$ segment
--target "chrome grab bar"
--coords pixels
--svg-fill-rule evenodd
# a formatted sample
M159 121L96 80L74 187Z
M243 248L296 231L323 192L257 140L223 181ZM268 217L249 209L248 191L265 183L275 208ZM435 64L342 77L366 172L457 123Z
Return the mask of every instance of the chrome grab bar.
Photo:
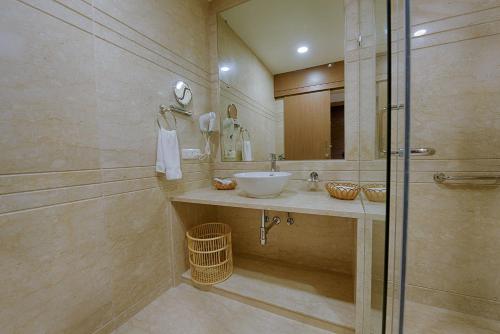
M435 154L436 152L437 151L433 148L411 148L410 151L410 155L413 156L430 156ZM398 155L399 157L403 157L404 155L404 149L400 148L402 149L400 149L396 151L391 151L391 155ZM384 150L384 151L381 152L385 154L388 152Z
M500 175L496 176L497 175L481 175L459 176L450 176L443 173L435 173L433 177L434 181L437 183L443 183L447 181L464 181L469 180L490 181L494 181L498 182L499 178L500 180Z
M432 148L411 148L410 150L410 154L413 156L427 156L434 155L436 151ZM404 153L404 150L403 151Z

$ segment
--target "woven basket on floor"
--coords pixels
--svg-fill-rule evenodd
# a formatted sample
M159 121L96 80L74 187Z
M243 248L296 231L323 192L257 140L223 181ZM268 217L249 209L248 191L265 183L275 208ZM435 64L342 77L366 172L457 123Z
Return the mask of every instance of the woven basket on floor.
M233 271L233 264L231 242L231 230L228 225L220 223L209 223L196 226L186 233L188 244L189 259L192 279L195 283L202 285L212 285L223 281L230 277Z

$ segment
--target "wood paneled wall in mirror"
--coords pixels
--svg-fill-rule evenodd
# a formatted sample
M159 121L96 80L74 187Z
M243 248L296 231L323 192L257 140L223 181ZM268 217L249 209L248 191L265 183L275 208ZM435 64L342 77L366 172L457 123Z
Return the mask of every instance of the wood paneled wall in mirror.
M357 124L352 121L348 129L345 120L358 118L352 115L345 115L344 103L345 81L344 51L345 39L345 21L344 0L316 0L310 1L288 0L249 0L217 14L217 43L219 79L219 113L221 120L221 153L223 161L261 161L269 159L269 154L274 153L282 160L307 160L346 159L347 146L357 145L354 134L358 133ZM226 111L231 104L238 109L237 117L232 116ZM356 108L351 108L351 112L357 112Z

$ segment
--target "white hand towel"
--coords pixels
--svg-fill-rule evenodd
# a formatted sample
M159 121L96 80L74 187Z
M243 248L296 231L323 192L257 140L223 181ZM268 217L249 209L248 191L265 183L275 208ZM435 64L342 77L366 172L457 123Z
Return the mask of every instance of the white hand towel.
M245 140L243 141L242 150L242 160L245 161L251 161L253 160L252 153L252 149L250 140Z
M180 165L180 161L179 146L177 137L176 130L166 130L162 128L159 129L157 146L157 154L156 171L161 173L165 173L167 180L176 180L182 178L182 173Z

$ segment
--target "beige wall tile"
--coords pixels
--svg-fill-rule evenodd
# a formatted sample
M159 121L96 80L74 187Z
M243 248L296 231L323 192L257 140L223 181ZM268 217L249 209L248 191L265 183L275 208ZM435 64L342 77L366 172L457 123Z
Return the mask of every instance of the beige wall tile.
M18 193L4 195L0 195L0 213L4 213L52 205L100 197L102 194L100 184L77 186L53 189Z
M500 1L496 0L455 0L451 6L447 0L439 0L435 1L429 0L419 0L411 3L412 19L412 24L420 24L427 22L441 20L448 17L456 16L500 6Z
M434 159L458 159L499 158L500 136L500 123L491 120L496 119L497 107L500 102L500 97L496 88L500 80L500 64L498 56L500 41L500 34L466 41L417 50L413 52L413 92L412 142L415 147L433 147L437 150Z
M171 252L170 233L166 219L166 203L163 192L157 188L105 197L104 202L106 225L111 251L111 265L113 313L116 316L138 301L144 296L166 282L172 283L171 260L169 255Z
M0 175L0 194L7 194L37 190L43 190L63 187L84 185L91 184L95 184L101 182L101 172L98 170L88 170L84 171L58 172L18 174Z
M110 1L98 0L93 3L97 8L136 31L168 49L180 57L188 60L202 69L207 70L208 68L206 21L208 10L208 3L196 0L179 1L177 0L159 1L150 0L138 2L131 0Z
M173 86L177 80L183 79L176 74L147 61L115 47L107 42L97 40L96 43L99 134L102 151L101 154L102 166L106 168L131 166L151 166L155 164L156 158L156 138L158 130L156 120L159 104L175 103L172 92ZM194 99L190 107L194 114L193 118L177 115L177 126L181 148L201 148L202 140L198 123L195 119L201 114L209 111L208 90L194 83L190 83L192 87ZM171 116L167 116L172 124Z
M15 1L2 2L0 25L2 32L0 64L3 76L0 80L0 98L2 102L0 117L0 130L3 139L0 143L0 173L11 173L57 171L99 168L99 155L96 118L95 89L92 36L81 30Z
M261 216L261 212L257 210L223 207L217 207L217 221L229 224L232 229L233 249L235 253L260 256L282 261L287 263L319 268L323 270L335 271L352 274L355 242L355 225L352 220L343 218L297 214L292 214L296 224L290 226L286 225L286 213L280 212L268 212L271 217L277 215L281 217L282 223L271 230L268 235L268 244L264 247L260 245L259 236L259 231Z
M100 8L93 10L91 1L10 1L0 4L2 36L0 40L1 96L4 108L0 114L0 131L5 139L1 141L0 174L1 212L13 212L0 216L0 260L9 269L0 273L1 290L0 326L8 332L87 333L106 332L135 313L138 309L172 284L170 222L165 211L167 191L182 190L206 185L211 172L210 162L182 163L186 178L179 182L167 182L154 171L157 129L155 123L159 103L173 103L172 86L178 78L189 82L194 93L193 118L178 117L179 137L182 147L203 147L196 117L211 110L207 66L206 23L208 2L171 0L166 3L143 2L140 7L130 2L94 2ZM178 34L166 34L174 28Z
M0 216L0 258L2 269L0 276L0 326L5 333L92 333L111 319L111 307L110 252L104 220L102 202L96 199L69 204L59 205Z
M412 285L408 285L406 289L408 301L409 300L426 305L430 305L463 313L496 320L500 319L500 303L496 301L473 297L456 293L417 286Z
M500 200L500 192L498 188L472 188L413 183L410 187L411 192L408 267L408 284L491 300L498 300L500 296L500 262L497 255L499 251L498 240L500 236L500 228L498 224L498 208L497 204Z

